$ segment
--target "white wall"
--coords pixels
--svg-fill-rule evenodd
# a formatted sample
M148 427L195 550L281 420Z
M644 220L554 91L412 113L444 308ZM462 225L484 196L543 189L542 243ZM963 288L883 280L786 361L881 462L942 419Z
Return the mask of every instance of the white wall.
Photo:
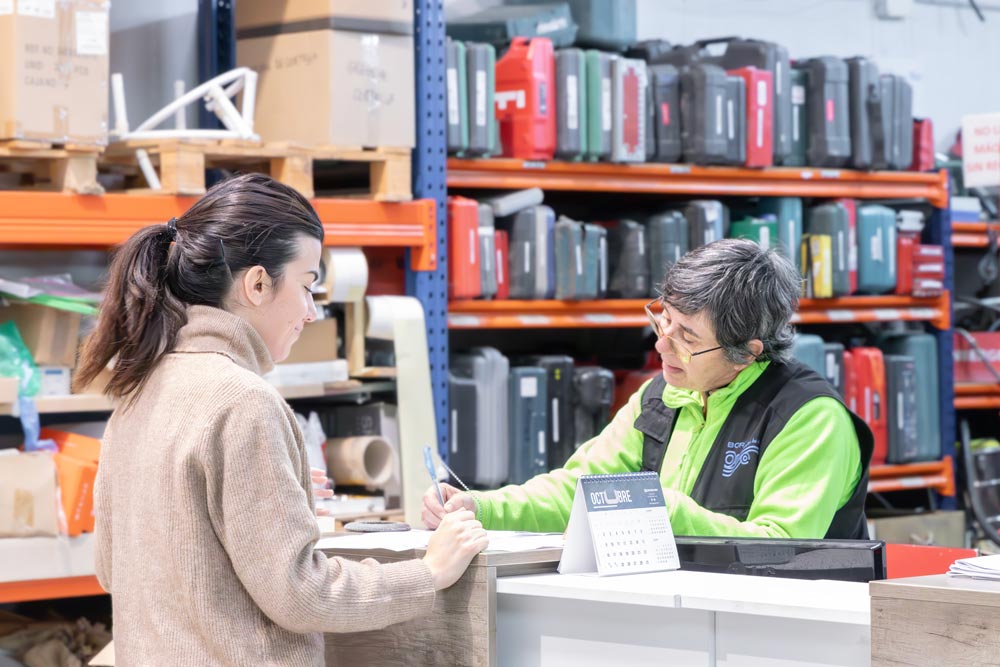
M907 76L914 85L915 115L933 118L938 149L950 146L963 114L1000 111L1000 4L994 0L980 0L987 21L982 24L963 0L954 0L954 6L915 3L909 19L885 22L875 17L872 0L637 0L637 38L663 38L682 45L706 37L737 35L784 43L793 59L819 55L851 56L858 55L872 57L883 70ZM476 7L500 4L497 0L445 0L447 16L472 12Z
M126 92L127 112L131 126L135 127L173 99L173 82L178 79L184 80L188 89L197 84L197 0L115 0L111 3L110 20L110 72L123 74ZM192 108L187 115L188 127L195 127L196 115Z

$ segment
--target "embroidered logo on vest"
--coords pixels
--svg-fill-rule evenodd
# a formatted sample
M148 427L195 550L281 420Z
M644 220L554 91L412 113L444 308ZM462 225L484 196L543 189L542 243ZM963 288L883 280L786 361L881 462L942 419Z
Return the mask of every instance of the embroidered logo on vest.
M727 450L725 454L722 475L725 479L732 476L740 466L749 464L751 455L759 455L759 440L755 438L748 441L733 442L731 441L727 443Z

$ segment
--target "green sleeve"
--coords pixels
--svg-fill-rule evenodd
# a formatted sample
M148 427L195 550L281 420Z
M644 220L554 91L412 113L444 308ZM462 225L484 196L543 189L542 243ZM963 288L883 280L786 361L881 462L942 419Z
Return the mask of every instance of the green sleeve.
M847 410L835 398L812 399L796 412L766 449L760 461L755 479L755 497L746 521L710 511L696 504L689 496L671 489L664 490L675 535L796 538L805 539L824 537L836 512L849 498L861 475L860 452L856 433Z
M640 409L641 397L646 385L642 386L618 412L610 424L597 436L580 446L563 468L539 475L521 485L509 485L494 491L472 493L477 506L477 517L488 530L518 530L542 532L560 532L566 530L572 506L578 477L585 475L620 473L640 470L642 447L642 434L632 427Z

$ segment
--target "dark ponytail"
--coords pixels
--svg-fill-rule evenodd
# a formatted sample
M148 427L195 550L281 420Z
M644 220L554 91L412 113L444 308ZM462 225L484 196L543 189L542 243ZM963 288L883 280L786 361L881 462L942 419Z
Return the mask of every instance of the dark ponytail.
M179 330L186 322L187 305L205 305L224 308L236 275L253 266L262 265L277 286L281 282L286 264L295 259L300 236L324 240L323 227L310 203L295 190L257 173L233 178L214 186L179 219L139 230L116 253L109 268L108 282L96 329L85 343L75 381L77 388L87 387L113 359L115 364L105 392L116 399L136 393L162 356L173 350Z

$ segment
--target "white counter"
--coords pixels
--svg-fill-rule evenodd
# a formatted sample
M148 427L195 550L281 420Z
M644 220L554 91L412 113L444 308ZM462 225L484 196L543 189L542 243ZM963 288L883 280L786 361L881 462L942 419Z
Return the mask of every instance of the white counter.
M551 574L498 578L497 583L497 641L499 664L532 667L600 665L684 665L740 667L868 666L870 651L870 603L867 584L829 581L811 581L678 571L614 577Z

